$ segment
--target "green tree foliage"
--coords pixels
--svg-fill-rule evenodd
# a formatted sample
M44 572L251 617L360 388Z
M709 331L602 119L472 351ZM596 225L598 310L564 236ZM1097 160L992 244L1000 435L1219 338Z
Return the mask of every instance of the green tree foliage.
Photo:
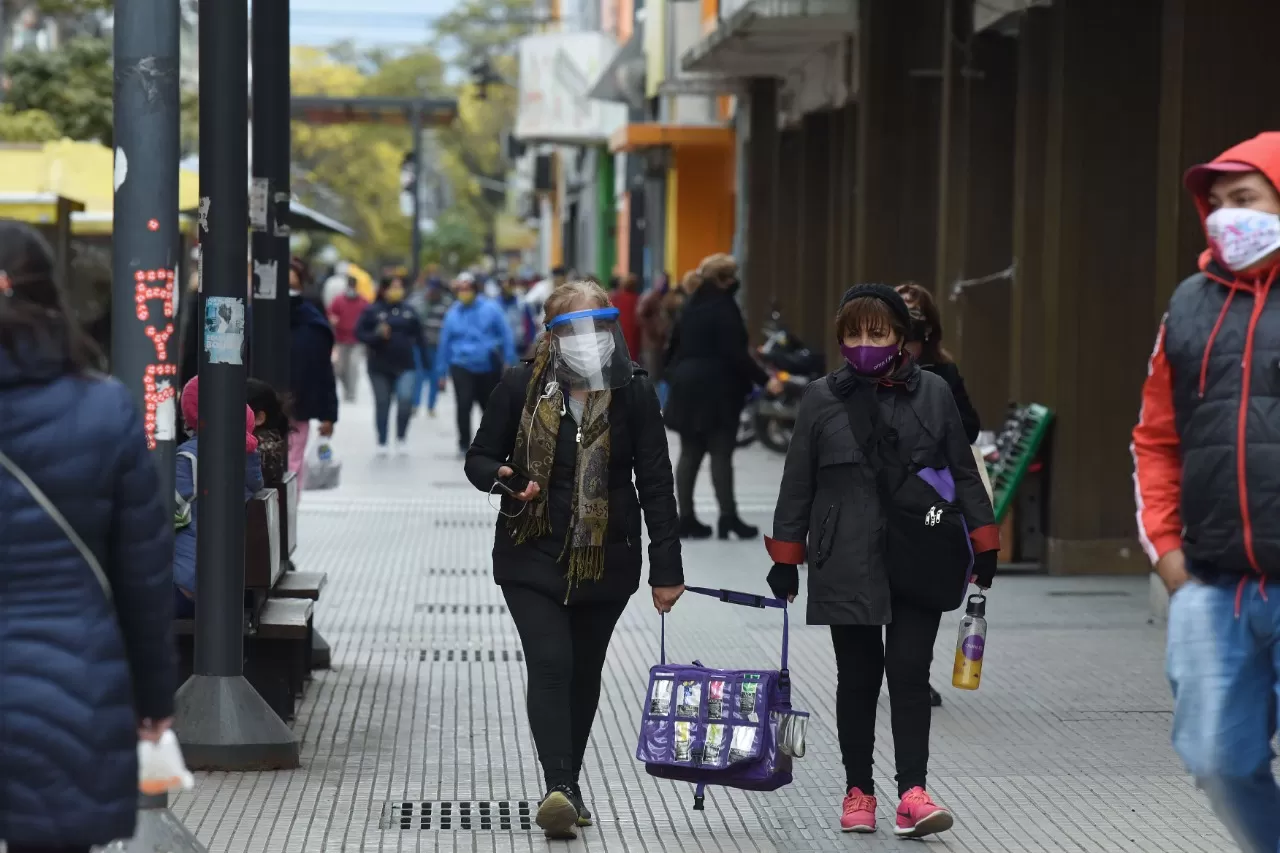
M43 52L27 50L6 54L5 69L10 81L6 101L14 111L41 110L54 120L61 135L78 140L97 140L111 146L112 134L112 90L111 43L105 39L77 38L69 41L57 51Z
M10 105L6 104L0 107L0 141L15 143L41 143L60 139L60 130L56 121L47 113L41 110L27 110L17 111Z

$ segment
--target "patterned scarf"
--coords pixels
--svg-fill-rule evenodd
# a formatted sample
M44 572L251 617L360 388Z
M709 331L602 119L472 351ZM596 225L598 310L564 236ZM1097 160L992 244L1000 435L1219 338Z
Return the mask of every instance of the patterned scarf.
M589 393L578 432L579 440L571 503L571 523L561 555L569 554L568 579L570 590L584 580L597 581L603 576L608 513L610 442L608 412L611 401L611 391ZM517 544L549 535L551 528L548 505L549 483L565 401L564 391L560 390L543 400L550 369L550 343L544 339L537 345L533 366L533 378L529 384L512 457L540 487L540 493L519 516L508 518L507 523Z

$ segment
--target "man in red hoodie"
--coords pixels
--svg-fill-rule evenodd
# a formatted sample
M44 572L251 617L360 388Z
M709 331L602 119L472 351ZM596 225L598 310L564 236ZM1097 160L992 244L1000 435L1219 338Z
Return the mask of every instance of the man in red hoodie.
M335 298L329 306L329 319L335 334L337 358L337 376L343 387L344 402L354 402L356 395L357 373L356 354L360 345L356 337L355 332L360 317L369 304L358 292L355 278L348 278L346 290Z
M1280 794L1271 767L1280 685L1280 492L1280 294L1280 191L1280 133L1271 132L1237 145L1210 163L1192 168L1184 179L1204 223L1210 249L1200 257L1200 271L1177 287L1156 339L1132 444L1139 529L1143 544L1170 593L1167 668L1175 699L1173 745L1243 850L1275 853L1280 847Z

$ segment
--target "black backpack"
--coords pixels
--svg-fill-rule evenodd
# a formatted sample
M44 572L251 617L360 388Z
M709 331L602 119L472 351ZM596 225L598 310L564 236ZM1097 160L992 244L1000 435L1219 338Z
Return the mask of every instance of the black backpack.
M973 551L963 513L954 501L955 487L949 469L912 470L909 447L900 447L897 431L883 422L874 386L868 384L844 400L852 433L873 472L887 519L884 544L892 597L925 609L948 613L963 604L973 566ZM831 390L840 399L834 375L827 377Z

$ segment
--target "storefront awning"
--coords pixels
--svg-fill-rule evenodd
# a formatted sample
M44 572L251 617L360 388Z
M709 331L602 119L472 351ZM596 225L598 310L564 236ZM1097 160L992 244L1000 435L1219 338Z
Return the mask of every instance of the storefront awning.
M624 104L638 109L643 107L645 99L645 60L642 32L636 32L617 51L601 73L591 85L587 94L590 99Z
M614 133L608 142L611 153L623 153L658 147L721 147L731 149L735 146L735 134L732 128L710 125L673 125L654 122L628 124Z
M857 0L752 0L721 21L716 29L684 54L680 61L684 71L706 72L738 77L784 77L817 52L852 35L856 31Z

